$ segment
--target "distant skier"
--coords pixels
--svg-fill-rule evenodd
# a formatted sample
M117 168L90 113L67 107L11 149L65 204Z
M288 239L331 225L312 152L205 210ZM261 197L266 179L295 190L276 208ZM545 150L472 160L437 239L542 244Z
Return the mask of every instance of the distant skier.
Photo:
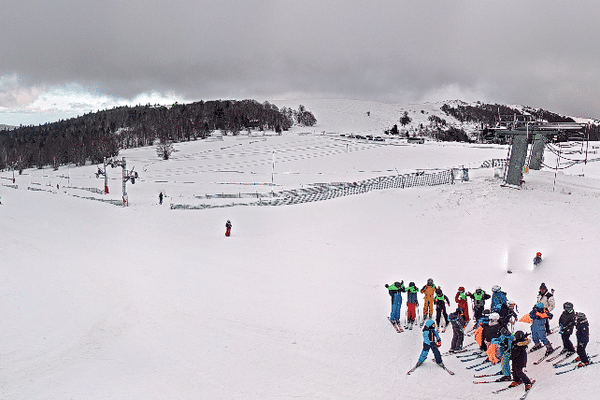
M394 324L400 324L400 318L402 301L402 297L401 292L405 292L405 288L403 282L396 282L391 285L385 284L385 288L386 287L391 298L391 306L390 321Z
M163 195L164 197L162 190L159 194L159 205L162 205L163 203Z
M465 323L468 323L470 319L469 317L468 304L468 297L466 292L465 294L465 288L462 286L460 286L455 296L455 303L456 301L458 307L460 307L463 311L463 316Z
M542 262L542 254L541 252L537 252L535 258L534 256L533 262L534 266L536 266Z
M428 318L426 319L431 319L433 314L433 310L434 296L436 287L434 283L432 278L429 278L426 285L420 291L424 296L423 319Z
M406 288L407 298L406 302L407 304L407 321L409 329L412 329L414 323L416 319L416 307L418 307L418 301L417 294L419 291L414 282L410 282L408 287Z
M552 353L554 350L550 342L547 337L545 327L545 323L547 319L552 318L552 314L546 309L542 303L537 303L529 314L532 322L531 328L532 334L532 338L535 344L530 351L534 351L543 347L546 346L546 356Z
M536 380L531 381L527 375L522 371L526 368L527 360L527 347L530 342L530 340L524 332L519 330L515 334L515 339L511 350L511 354L510 358L512 362L512 369L513 381L510 386L513 387L523 383L525 384L525 390L529 390L535 381Z
M506 292L502 291L500 286L496 285L495 284L492 288L492 293L493 291L491 302L491 311L494 312L499 312L502 305L502 304L506 303L507 299Z
M228 237L230 236L231 232L232 225L230 221L231 220L227 220L226 224L225 225L226 229L225 236Z
M552 312L555 307L555 300L553 295L554 289L549 292L545 284L546 283L541 283L537 297L537 302L541 302L548 311ZM545 328L546 330L546 334L549 335L550 333L549 321L546 320Z
M438 348L441 344L441 339L438 333L435 328L435 322L432 320L428 320L425 324L423 330L423 349L421 353L417 363L415 367L419 366L425 361L430 349L433 353L435 358L436 363L442 367L444 367L441 355Z
M481 287L477 286L474 293L469 293L466 295L473 299L473 303L474 317L475 323L478 324L481 317L485 308L485 301L491 297L491 296L483 291Z
M589 358L586 352L586 347L589 341L589 324L585 314L579 311L576 315L576 326L577 348L578 358L580 362L577 367L582 367L586 366L590 364Z
M569 302L565 302L563 305L564 310L559 319L560 332L563 345L562 354L566 353L570 355L575 353L575 349L572 342L571 343L570 337L572 334L575 326L576 314L573 308L573 304Z
M448 315L446 309L446 303L449 307L450 303L448 298L442 291L441 286L436 289L436 294L434 298L436 311L436 323L439 331L441 328L444 332L448 322ZM444 318L444 325L442 329L440 322L442 314Z

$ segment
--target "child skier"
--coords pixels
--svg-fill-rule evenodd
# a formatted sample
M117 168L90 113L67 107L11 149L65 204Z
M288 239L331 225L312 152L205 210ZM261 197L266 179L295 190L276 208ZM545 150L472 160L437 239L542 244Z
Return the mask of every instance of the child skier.
M502 305L502 304L506 303L507 299L506 292L502 291L500 286L496 285L495 284L492 288L492 293L493 291L491 302L491 311L494 312L499 312Z
M430 349L433 353L435 358L436 363L442 367L444 367L441 355L438 348L441 344L441 339L435 328L435 322L432 320L428 320L425 324L423 330L423 349L421 353L415 368L421 365L425 361Z
M449 315L449 320L452 325L453 331L453 335L451 343L450 352L451 353L462 350L463 343L464 339L464 329L468 323L464 320L462 307L458 307L457 310Z
M428 319L432 319L434 296L436 287L433 282L433 278L429 278L426 285L420 291L424 296L423 319L427 318Z
M552 345L546 336L545 323L547 319L552 318L552 314L548 311L547 311L542 303L537 303L529 314L532 322L531 328L533 340L535 344L530 351L534 351L543 347L546 346L546 357L554 351Z
M465 323L468 323L470 319L469 317L468 304L468 297L464 287L462 286L460 287L459 287L457 292L455 296L455 301L457 304L457 306L463 310L463 316Z
M569 302L565 302L563 305L564 310L559 319L560 332L563 345L563 349L560 354L568 353L566 354L571 355L575 353L575 349L572 342L571 343L570 337L573 332L575 325L575 319L576 314L573 308L573 304Z
M589 341L589 324L585 314L579 311L576 315L576 326L577 348L578 358L580 362L577 367L582 367L586 366L590 364L589 358L586 352L586 347Z
M519 330L514 335L515 339L511 351L510 359L512 362L512 369L513 381L510 386L513 387L523 383L525 384L525 390L529 390L535 381L536 380L531 381L523 371L527 363L527 347L530 342L530 340L524 332Z
M448 298L442 291L441 287L436 288L436 294L434 299L436 308L436 322L438 329L443 329L443 332L448 324L448 317L446 309L446 302L449 307L450 303ZM440 321L442 314L444 317L444 326L445 327L441 328Z
M466 295L473 299L473 303L474 319L477 325L478 324L483 312L485 308L485 301L491 297L491 296L483 291L481 287L478 286L474 293L469 293Z
M232 225L230 221L231 220L227 220L225 227L226 227L226 231L225 236L228 237L230 236L231 232Z
M411 330L416 319L416 307L418 307L418 303L417 294L419 291L414 282L410 282L408 287L406 288L407 298L407 318L408 328Z
M502 327L508 327L509 322L514 325L518 317L516 310L516 305L513 301L507 300L502 306L499 311L500 319L499 321Z
M507 381L511 380L510 363L511 350L513 345L514 337L507 328L503 327L500 332L500 337L492 339L492 344L497 348L502 369L501 369L503 376L496 381Z
M400 315L402 301L402 297L401 292L405 292L403 281L401 282L396 282L391 285L385 284L385 288L386 287L391 298L391 306L390 321L394 324L400 324Z
M541 264L542 258L542 254L541 252L537 252L535 258L534 256L533 262L534 266L537 266L540 262Z

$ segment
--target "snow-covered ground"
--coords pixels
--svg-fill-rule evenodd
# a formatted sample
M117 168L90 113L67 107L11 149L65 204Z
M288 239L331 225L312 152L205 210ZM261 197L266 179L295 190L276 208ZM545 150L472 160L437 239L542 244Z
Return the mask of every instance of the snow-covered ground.
M94 176L98 166L24 171L12 186L12 171L0 171L0 226L2 249L0 253L0 314L3 322L0 331L0 398L11 399L514 399L523 388L494 395L490 392L504 384L473 385L473 371L452 356L443 360L457 374L452 377L431 362L407 377L406 371L415 364L423 344L419 329L397 334L386 319L391 307L385 284L398 280L413 281L420 287L431 276L452 300L459 285L467 288L501 286L524 314L533 307L540 282L554 289L558 307L551 325L556 325L563 302L569 301L588 316L592 328L588 353L598 352L597 322L600 246L600 165L579 165L555 175L553 171L530 171L522 190L503 188L493 169L474 169L484 161L507 156L507 147L428 143L416 146L388 139L384 144L350 140L333 133L380 132L372 121L342 118L342 107L334 102L304 103L320 122L309 135L299 128L280 136L231 137L174 145L177 151L169 161L158 160L154 148L127 150L120 154L141 175L135 185L127 184L130 207L124 208L75 196L120 199L120 168L108 168L110 195L98 195L88 189L101 190L104 182ZM411 171L461 166L470 166L470 181L433 187L386 190L293 206L216 208L205 210L170 210L169 203L192 202L204 194L295 189L319 182L347 182ZM600 388L594 366L557 377L549 364L535 366L531 355L526 373L538 382L527 399L595 398ZM391 121L398 117L369 104L371 113ZM544 262L534 271L531 261L536 251L543 252ZM224 237L224 224L229 218L233 224L233 236ZM443 351L449 348L452 332L442 333ZM167 193L166 205L157 205L159 191ZM556 333L550 341L561 344Z

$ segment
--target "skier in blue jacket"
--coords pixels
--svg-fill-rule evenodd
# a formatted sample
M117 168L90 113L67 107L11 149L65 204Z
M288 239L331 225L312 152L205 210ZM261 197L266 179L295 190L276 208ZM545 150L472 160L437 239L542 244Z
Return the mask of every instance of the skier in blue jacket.
M438 333L435 328L435 322L432 320L427 320L424 326L423 331L423 349L421 353L416 366L420 365L425 361L430 349L433 353L435 358L436 363L442 367L444 367L441 355L438 348L441 344L441 339Z

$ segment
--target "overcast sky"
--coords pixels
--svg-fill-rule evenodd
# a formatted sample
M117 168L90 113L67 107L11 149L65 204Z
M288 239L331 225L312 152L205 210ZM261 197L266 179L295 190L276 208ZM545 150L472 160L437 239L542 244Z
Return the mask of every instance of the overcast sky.
M0 5L0 124L36 124L123 104L168 104L201 100L253 98L259 101L296 98L337 98L369 100L400 104L431 102L453 99L528 105L574 116L600 118L600 2L583 0L560 1L544 0L496 1L318 0L168 0L1 0Z

